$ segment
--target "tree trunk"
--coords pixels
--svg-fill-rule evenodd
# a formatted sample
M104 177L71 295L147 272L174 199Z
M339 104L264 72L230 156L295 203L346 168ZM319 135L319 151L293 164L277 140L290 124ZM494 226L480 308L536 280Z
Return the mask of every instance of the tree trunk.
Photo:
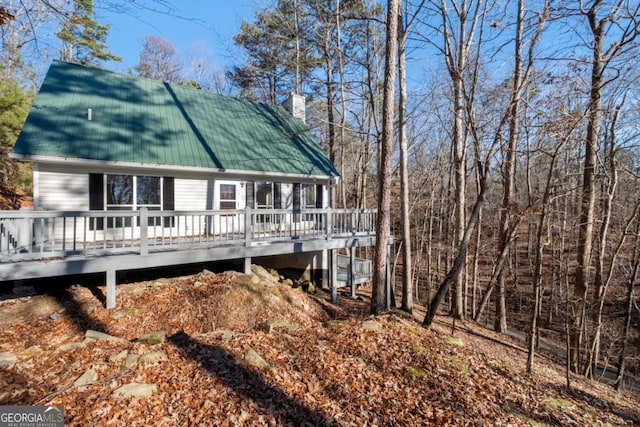
M598 134L601 122L603 74L603 47L605 23L597 19L598 6L600 2L596 2L587 15L593 35L591 82L588 110L588 121L585 141L582 192L580 207L580 215L578 227L577 260L573 290L572 311L572 319L570 327L570 365L573 372L579 372L579 355L582 344L586 298L590 278L589 273L593 241L595 205L597 153L598 149Z
M398 0L388 0L387 5L385 64L381 149L381 154L378 169L378 184L379 188L378 209L376 228L376 248L374 260L374 272L371 305L371 314L377 314L386 306L385 289L390 222L390 206L394 125L395 85L397 49L398 17L399 9Z
M402 283L402 304L401 308L408 313L413 313L412 257L411 234L409 189L408 166L408 152L406 113L406 96L407 92L406 73L406 44L407 30L404 26L404 22L402 17L402 13L399 13L398 40L398 62L399 84L399 99L398 106L400 155L399 159L400 165L401 204L402 242L402 258L403 262Z

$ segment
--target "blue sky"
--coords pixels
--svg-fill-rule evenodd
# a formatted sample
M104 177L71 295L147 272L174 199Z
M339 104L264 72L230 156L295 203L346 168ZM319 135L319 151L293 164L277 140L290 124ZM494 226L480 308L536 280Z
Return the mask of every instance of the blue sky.
M139 0L135 2L148 8L131 8L126 12L100 7L100 2L96 2L96 10L98 22L111 24L107 42L111 52L122 57L122 63L109 63L108 68L123 72L127 71L138 63L141 46L139 41L143 36L151 34L158 35L172 42L180 55L197 46L204 46L212 52L215 67L223 68L231 62L233 57L233 44L232 37L237 34L242 20L252 20L256 9L256 0Z

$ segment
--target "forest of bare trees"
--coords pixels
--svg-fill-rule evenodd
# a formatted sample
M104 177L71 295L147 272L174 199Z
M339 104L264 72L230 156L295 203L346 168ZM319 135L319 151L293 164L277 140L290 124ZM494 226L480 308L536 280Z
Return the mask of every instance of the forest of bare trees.
M377 253L376 278L383 274L388 259L393 266L397 294L405 311L425 306L424 326L431 325L437 310L445 310L457 319L473 319L498 331L519 330L528 337L529 371L535 370L535 353L541 340L551 340L562 347L569 371L595 377L603 366L613 367L619 378L626 372L640 373L640 306L637 293L640 288L640 75L637 63L640 38L640 2L629 0L532 1L500 2L493 0L389 0L388 5L371 0L278 0L269 3L243 22L233 42L238 50L237 62L226 70L229 93L278 104L292 91L307 95L308 122L342 175L332 197L334 207L385 208L378 202L388 200L390 210L381 226L395 236L389 257ZM13 9L1 8L3 79L23 82L31 74L15 60L15 49L34 49L27 38L28 29L18 26L25 14L16 1ZM372 310L378 312L386 297L378 283L374 283ZM30 19L41 22L49 9L33 11ZM208 88L223 87L209 81ZM3 147L12 142L3 136Z

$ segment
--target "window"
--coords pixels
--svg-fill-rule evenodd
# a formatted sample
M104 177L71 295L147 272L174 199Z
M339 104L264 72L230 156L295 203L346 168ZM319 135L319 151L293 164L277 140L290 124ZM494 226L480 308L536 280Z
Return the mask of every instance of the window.
M232 210L236 209L236 184L220 184L220 210Z
M273 209L273 193L274 195L273 187L273 183L269 182L255 182L255 198L256 208L261 209Z
M304 209L316 208L316 186L313 184L301 184L301 207Z
M174 210L173 177L119 175L119 174L90 174L89 185L90 210L137 210L143 207L153 210ZM91 224L90 229L103 229L103 220L99 218ZM123 225L123 219L115 218L108 223L110 227ZM172 226L173 218L166 217L164 226ZM149 218L149 225L157 225L158 218ZM130 218L124 218L124 226L131 226Z

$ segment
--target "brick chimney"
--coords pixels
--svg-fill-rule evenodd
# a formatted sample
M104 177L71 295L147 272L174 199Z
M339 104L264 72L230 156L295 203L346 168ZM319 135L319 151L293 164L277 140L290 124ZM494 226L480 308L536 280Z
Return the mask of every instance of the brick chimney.
M289 97L281 105L295 117L301 119L305 124L306 122L305 97L294 93L291 93Z

